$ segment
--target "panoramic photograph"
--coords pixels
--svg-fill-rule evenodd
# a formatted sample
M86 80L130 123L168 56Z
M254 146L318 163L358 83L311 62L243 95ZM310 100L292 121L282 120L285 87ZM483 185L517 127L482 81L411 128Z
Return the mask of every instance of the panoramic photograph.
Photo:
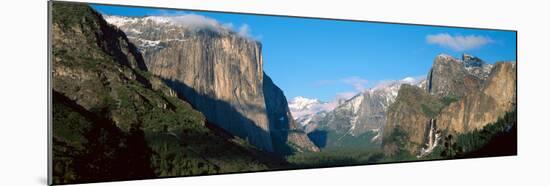
M300 169L503 156L517 155L517 31L312 18L107 5L53 1L50 5L50 130L50 173L52 184L67 184Z

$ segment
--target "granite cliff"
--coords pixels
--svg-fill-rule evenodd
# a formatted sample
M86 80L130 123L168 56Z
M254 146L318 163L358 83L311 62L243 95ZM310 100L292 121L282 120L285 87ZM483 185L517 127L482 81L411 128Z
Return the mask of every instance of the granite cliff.
M494 65L487 64L479 58L465 54L463 55L462 60L455 58L451 56L442 54L437 56L435 59L431 69L428 74L427 89L429 93L440 98L447 96L452 97L461 97L470 92L477 91L481 88L483 82L487 77Z
M397 97L396 102L391 105L388 114L387 124L384 129L384 147L387 154L395 153L395 132L403 132L406 144L400 144L409 152L422 156L430 153L437 144L443 134L459 134L481 129L488 124L494 123L508 112L514 109L516 102L516 75L515 62L498 62L494 64L488 64L476 57L465 54L459 59L443 54L436 57L427 77L427 83L425 89L415 88L408 86L402 86Z
M462 133L482 128L486 124L494 122L505 114L505 112L510 111L516 103L516 75L515 64L510 62L500 62L495 64L489 76L483 85L481 91L472 92L461 99L450 104L449 106L442 110L440 115L436 119L441 130L445 129L451 132L458 133Z
M87 5L78 3L52 2L52 62L52 142L52 184L61 184L181 176L212 174L264 170L288 165L285 160L260 151L239 138L227 134L217 127L209 123L202 113L192 108L190 104L178 98L176 93L160 78L150 74L138 49L129 41L124 32L107 23L100 14Z
M443 105L436 97L432 96L424 90L418 87L407 85L403 85L399 90L399 92L395 102L389 107L387 115L387 122L384 127L383 140L385 151L392 151L397 144L393 141L390 138L397 128L404 131L408 134L406 137L406 143L404 148L411 152L416 153L419 151L419 147L425 142L425 137L428 132L428 128L431 118L435 117Z
M263 71L262 48L260 43L246 36L239 34L209 18L196 16L192 20L203 19L202 23L189 22L189 17L198 15L184 15L171 17L125 17L107 16L107 21L125 31L142 52L149 71L165 80L182 98L189 101L195 108L203 113L208 120L233 134L245 139L255 146L266 151L284 154L289 153L289 147L299 147L294 150L318 150L295 125L295 121L289 115L287 102L282 92Z

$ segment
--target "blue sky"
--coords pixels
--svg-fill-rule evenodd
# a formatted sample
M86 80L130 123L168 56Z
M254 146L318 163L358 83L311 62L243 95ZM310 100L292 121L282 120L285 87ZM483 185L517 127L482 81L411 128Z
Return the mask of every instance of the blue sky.
M339 94L356 92L375 85L381 81L402 79L406 77L425 76L431 66L436 55L443 53L458 57L465 53L479 57L490 63L503 60L516 60L516 32L473 29L376 23L297 18L191 11L172 10L92 5L95 9L104 14L131 16L162 15L197 14L217 20L221 24L233 24L235 29L247 27L249 35L262 43L263 47L264 70L284 92L288 100L297 96L301 96L329 101Z

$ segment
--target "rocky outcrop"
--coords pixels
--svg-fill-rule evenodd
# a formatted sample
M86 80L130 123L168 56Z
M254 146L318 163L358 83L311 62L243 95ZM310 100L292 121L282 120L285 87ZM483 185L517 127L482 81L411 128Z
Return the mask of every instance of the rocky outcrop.
M389 92L380 89L374 90L368 90L357 95L346 101L331 111L325 114L323 118L315 122L317 123L317 128L329 130L341 135L348 135L357 136L369 131L378 131L386 123L386 112L389 105L394 101L395 97Z
M214 20L202 17L203 23L188 22L186 17L147 17L137 18L108 16L106 19L126 32L131 40L136 43L144 55L145 61L149 70L153 74L162 78L183 98L187 100L198 110L205 114L208 120L234 135L245 139L258 148L271 152L280 150L281 144L291 143L311 149L316 149L305 142L292 142L285 131L292 129L293 119L288 117L288 108L285 97L275 84L264 76L261 43L238 34L219 24ZM267 92L263 89L277 92Z
M479 58L471 55L465 54L462 55L462 59L465 68L469 74L475 76L480 79L484 81L487 79L494 65L490 64L487 64L486 62Z
M398 128L406 132L407 134L405 141L408 143L406 148L409 152L418 153L422 144L423 144L429 131L430 123L431 118L435 117L443 105L438 99L419 87L407 85L403 85L399 90L399 92L395 102L389 107L387 115L387 122L384 127L383 140L384 145L388 145L396 142L391 140L392 133L394 132L394 128Z
M516 72L514 63L506 62L500 62L495 64L489 76L485 82L481 91L472 92L462 99L449 105L449 106L442 110L441 114L437 118L440 129L446 129L450 132L455 133L462 133L478 129L480 129L487 124L495 122L507 112L511 110L516 103Z
M316 113L312 116L308 116L307 123L303 127L309 134L316 144L324 144L323 148L355 148L356 145L368 146L372 147L380 145L382 133L386 124L387 112L389 107L396 99L400 86L404 84L419 86L425 82L424 78L417 79L408 77L401 80L391 81L385 81L346 100L340 101L334 109ZM335 101L327 104L335 104Z
M263 81L263 70L261 56L261 44L233 35L223 35L210 31L201 31L185 42L169 43L162 49L148 57L148 66L153 74L159 76L167 81L169 85L179 93L206 116L209 120L235 135L245 139L258 148L268 151L274 151L271 138L262 87Z
M148 87L152 85L138 71L146 70L146 66L137 48L128 40L123 32L108 24L101 15L86 6L73 6L60 4L53 11L54 15L52 29L52 57L53 89L67 96L86 109L98 109L113 104L111 97L119 98L123 96L119 91L123 91L128 82L136 82L141 86ZM138 118L133 112L127 112L130 108L119 108L111 110L114 122L122 129L129 130L131 124L137 122ZM137 97L134 101L139 105L145 101ZM73 12L81 15L64 15Z
M355 127L353 127L352 133L356 135L361 134L367 131L377 131L382 130L386 122L386 115L389 107L395 100L397 93L402 82L399 82L391 86L386 87L379 89L373 89L368 91L363 94L363 100L361 104L360 110L357 115L357 119Z
M449 97L460 97L464 96L470 92L479 91L483 82L487 77L493 65L487 64L480 59L466 54L464 54L462 60L443 54L436 57L427 78L427 91L431 94L441 98L448 96Z
M429 73L425 90L412 88L404 85L400 90L395 103L390 106L387 117L387 123L384 129L384 144L392 144L391 138L394 127L400 127L406 134L406 141L410 142L407 146L408 151L416 154L425 155L437 144L436 138L442 134L464 133L483 128L486 125L495 122L507 112L514 108L516 96L516 75L515 62L499 62L494 65L488 64L476 57L464 54L461 60L445 55L437 56Z
M299 127L293 118L288 106L287 100L282 90L274 84L270 77L264 73L264 77L263 90L265 98L266 109L269 121L270 131L275 150L283 154L290 154L293 150L304 151L319 151L318 147L313 144L306 135ZM297 147L297 149L290 148L292 147Z
M185 101L177 98L175 92L165 84L163 80L149 74L140 53L127 38L123 32L105 22L101 15L84 3L52 2L52 75L52 123L52 168L53 184L61 184L166 177L257 171L286 165L285 161L243 143L241 139L226 135L217 128L210 125L202 114Z
M348 99L340 99L329 102L323 102L316 99L310 99L302 97L297 97L290 102L291 106L291 112L300 116L296 120L301 122L300 126L308 135L311 140L319 147L325 149L370 148L375 148L380 146L382 139L382 135L386 121L386 115L388 108L395 100L400 86L404 84L408 84L416 86L422 86L426 82L425 78L417 78L408 77L400 80L390 81L384 81L373 87L359 93Z

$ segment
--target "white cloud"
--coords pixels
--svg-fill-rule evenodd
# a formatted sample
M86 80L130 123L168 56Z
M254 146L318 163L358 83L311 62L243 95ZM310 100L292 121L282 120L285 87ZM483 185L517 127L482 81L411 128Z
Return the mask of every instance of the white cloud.
M234 28L234 27L233 23L224 23L222 26L229 29L233 30Z
M250 37L250 29L248 25L246 24L244 24L240 26L238 31L237 33L242 37Z
M215 31L221 31L221 30L226 27L221 26L219 22L213 19L205 17L200 15L192 14L187 14L183 15L167 17L174 23L179 24L189 28L198 29L209 29Z
M342 82L349 85L353 86L355 90L361 92L365 90L366 89L366 85L368 82L368 80L360 78L361 77L354 76L352 77L346 78L341 80L341 82Z
M449 48L456 51L464 51L481 47L494 41L490 38L485 36L475 35L470 35L464 36L458 35L452 36L447 33L440 33L433 35L426 35L426 42L430 44L436 44L443 47Z
M222 33L232 31L239 35L239 36L244 37L251 39L257 40L257 37L253 37L251 34L251 30L249 24L243 24L237 29L235 29L235 25L231 22L225 23L221 23L214 19L200 15L189 13L170 13L172 12L155 16L151 16L147 18L156 22L168 22L188 28L195 30L207 29L215 32Z

